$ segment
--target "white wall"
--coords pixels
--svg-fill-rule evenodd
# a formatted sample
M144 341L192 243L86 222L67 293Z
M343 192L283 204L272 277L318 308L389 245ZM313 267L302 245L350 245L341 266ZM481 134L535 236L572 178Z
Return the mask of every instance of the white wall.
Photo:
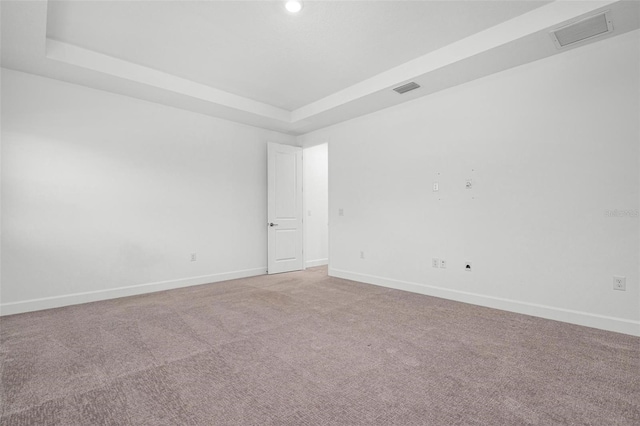
M5 314L264 273L266 268L266 141L294 144L293 137L151 103L13 71L2 69L2 313ZM190 262L190 253L197 253L197 261Z
M576 323L640 335L639 255L639 219L633 215L639 207L640 110L639 103L639 31L635 31L466 84L301 137L302 144L329 139L330 241L330 274L342 277ZM627 292L612 290L612 275L627 277ZM631 210L631 217L606 217L606 210ZM435 257L448 260L447 269L432 269L431 259ZM474 190L464 190L466 177L473 180ZM440 181L440 192L432 193L432 181ZM463 271L464 261L472 261L472 272ZM344 217L338 216L338 208L344 208Z
M305 237L304 243L305 251L305 266L310 267L328 264L328 143L323 143L318 145L304 148L303 152L304 174L303 178L304 186L304 195L305 215L304 219Z

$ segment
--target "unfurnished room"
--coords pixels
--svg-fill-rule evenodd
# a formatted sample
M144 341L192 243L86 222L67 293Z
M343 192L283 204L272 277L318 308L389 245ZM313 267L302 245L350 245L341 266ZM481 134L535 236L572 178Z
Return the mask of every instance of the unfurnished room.
M0 426L45 425L231 425L441 426L460 425L640 425L640 1L364 0L167 0L0 0Z

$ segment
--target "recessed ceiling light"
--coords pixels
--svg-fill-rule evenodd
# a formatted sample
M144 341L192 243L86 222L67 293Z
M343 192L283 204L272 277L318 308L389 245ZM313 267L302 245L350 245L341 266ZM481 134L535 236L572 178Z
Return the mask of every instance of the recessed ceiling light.
M292 13L296 13L300 11L302 7L302 4L300 0L288 0L285 5L285 7L288 11Z

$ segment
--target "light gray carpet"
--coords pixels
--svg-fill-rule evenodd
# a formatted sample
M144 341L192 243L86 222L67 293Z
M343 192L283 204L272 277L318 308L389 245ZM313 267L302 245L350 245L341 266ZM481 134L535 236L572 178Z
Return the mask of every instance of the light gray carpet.
M1 333L2 425L499 425L640 425L640 339L628 336L327 277L325 267L300 272L251 278L0 318Z

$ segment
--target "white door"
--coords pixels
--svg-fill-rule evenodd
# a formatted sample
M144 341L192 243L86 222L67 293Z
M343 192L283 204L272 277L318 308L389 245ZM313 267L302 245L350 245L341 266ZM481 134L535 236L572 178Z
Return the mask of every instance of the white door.
M299 270L303 269L303 246L302 165L302 148L272 143L268 143L268 273L271 274Z

